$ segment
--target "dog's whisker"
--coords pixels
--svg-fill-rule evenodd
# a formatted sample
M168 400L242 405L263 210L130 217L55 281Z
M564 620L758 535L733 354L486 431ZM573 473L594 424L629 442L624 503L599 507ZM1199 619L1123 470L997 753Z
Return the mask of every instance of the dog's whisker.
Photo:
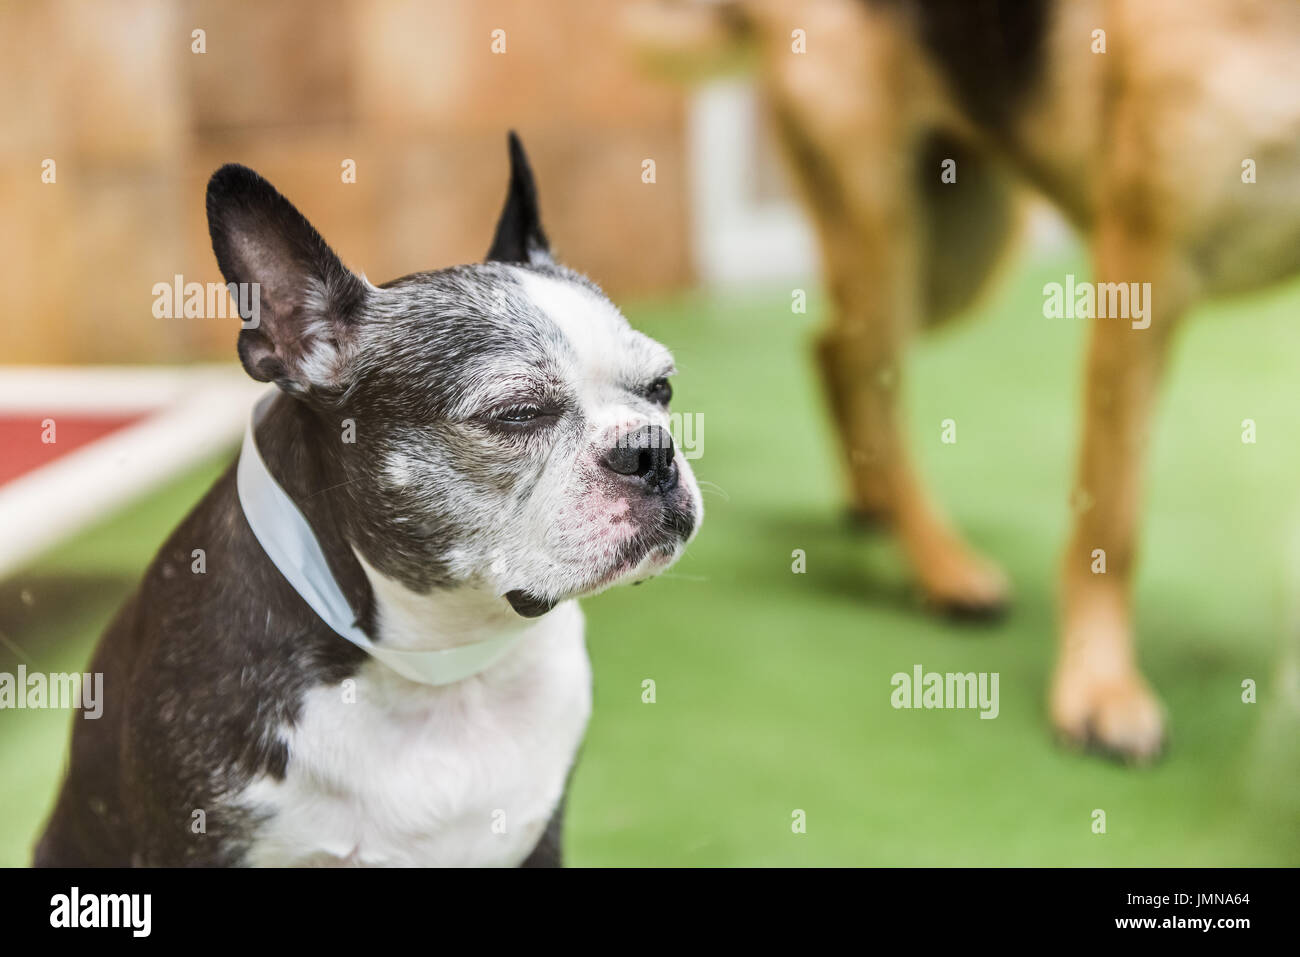
M661 573L658 578L669 578L686 581L701 583L708 582L712 580L710 576L698 575L691 575L683 573L669 571Z
M3 632L0 632L0 643L15 655L29 665L34 665L33 659L22 650L18 645L7 638Z
M725 502L730 502L730 497L728 492L719 485L713 482L705 480L697 480L697 482L702 494L707 493L715 494L722 498Z
M313 498L319 495L354 483L360 480L360 476L331 486L323 488L309 494L308 498Z

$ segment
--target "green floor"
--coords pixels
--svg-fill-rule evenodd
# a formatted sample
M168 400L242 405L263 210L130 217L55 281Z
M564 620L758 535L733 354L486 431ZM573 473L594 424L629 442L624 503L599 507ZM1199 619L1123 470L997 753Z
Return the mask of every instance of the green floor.
M572 864L843 865L851 864L1136 865L1300 864L1300 405L1295 384L1300 363L1300 287L1205 312L1180 341L1156 432L1137 595L1142 661L1172 713L1172 747L1157 767L1136 771L1055 747L1044 722L1044 685L1052 657L1055 582L1075 440L1083 321L1043 319L1041 286L1083 268L1074 260L1025 267L970 321L919 344L909 366L911 435L929 481L973 540L1006 565L1017 587L1016 610L1002 625L970 628L937 623L917 612L896 551L887 541L853 534L842 525L838 474L806 348L820 298L811 294L809 315L791 315L789 289L724 302L698 298L627 310L635 323L672 346L678 358L675 409L704 412L703 451L695 470L709 484L706 522L692 550L667 578L587 602L597 704L570 801L567 847ZM0 630L42 670L79 669L99 629L162 537L216 472L216 462L82 537L0 588ZM66 713L9 711L0 716L0 864L22 864L53 793L65 748ZM927 670L1000 672L1000 717L981 721L973 711L893 710L890 677L919 663ZM957 420L957 445L938 441L944 418ZM1240 702L1244 678L1258 682L1259 704ZM1240 442L1244 418L1257 422L1258 443ZM1107 834L1092 834L1092 810L1107 812ZM807 574L790 571L794 548L807 552ZM806 812L806 834L791 833L794 810ZM656 704L641 703L646 678L656 681ZM18 660L0 647L0 671Z

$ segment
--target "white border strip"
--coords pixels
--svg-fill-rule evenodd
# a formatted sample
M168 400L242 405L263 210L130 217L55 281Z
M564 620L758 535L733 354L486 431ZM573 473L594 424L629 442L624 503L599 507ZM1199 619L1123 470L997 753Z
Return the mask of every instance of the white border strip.
M211 455L236 445L253 403L266 388L228 366L199 366L180 368L64 368L0 367L0 413L48 414L56 420L60 413L85 416L155 412L140 422L118 430L0 486L0 577L6 576L42 552Z

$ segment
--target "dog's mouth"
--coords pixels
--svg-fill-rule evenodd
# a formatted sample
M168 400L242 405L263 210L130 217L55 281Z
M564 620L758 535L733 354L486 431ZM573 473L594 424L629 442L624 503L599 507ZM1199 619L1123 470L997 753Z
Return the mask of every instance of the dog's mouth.
M693 509L679 503L664 509L656 526L647 530L625 545L610 564L599 569L558 597L545 597L525 588L511 589L504 596L516 613L524 618L533 619L545 615L563 600L593 595L621 582L629 581L639 584L659 574L674 562L695 530L697 517Z
M630 577L638 584L656 575L670 565L678 553L679 545L666 543L640 549L627 555L569 594L556 598L541 597L525 589L515 589L508 592L504 596L516 613L522 617L531 619L539 617L549 612L561 601L567 598L589 596Z
M557 603L557 599L542 598L520 589L516 589L506 593L505 597L517 614L525 618L537 618L549 612Z

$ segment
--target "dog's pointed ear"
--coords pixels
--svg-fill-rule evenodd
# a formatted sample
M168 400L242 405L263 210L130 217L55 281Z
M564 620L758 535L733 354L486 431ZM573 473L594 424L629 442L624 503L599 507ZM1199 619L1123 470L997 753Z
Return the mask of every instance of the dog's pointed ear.
M508 148L511 165L511 173L507 196L486 260L518 263L546 262L551 260L549 244L541 226L536 187L532 171L520 139L513 130L508 133Z
M329 393L343 389L360 306L366 295L366 284L348 270L303 215L263 177L242 165L228 164L216 171L207 185L206 207L213 250L224 278L239 287L233 290L244 320L238 343L239 356L248 374L256 380L274 382L290 394ZM255 313L243 314L244 303Z

